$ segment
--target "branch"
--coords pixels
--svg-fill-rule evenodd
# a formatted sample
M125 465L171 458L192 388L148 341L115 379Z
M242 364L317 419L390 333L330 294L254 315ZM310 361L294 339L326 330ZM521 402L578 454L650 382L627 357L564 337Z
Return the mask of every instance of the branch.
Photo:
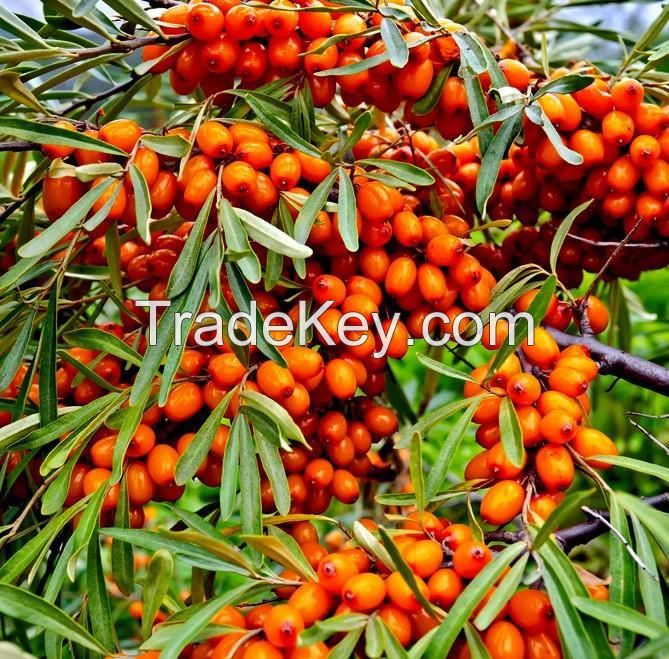
M563 529L555 532L554 536L566 554L576 547L586 544L595 538L611 530L608 521L610 512L603 510L590 511L592 516L589 520ZM513 543L527 538L524 530L517 531L498 531L486 533L485 538L486 542L494 542ZM663 511L669 511L669 491L656 496L642 499L644 503L655 509Z
M36 150L40 148L40 146L34 143L26 141L6 141L4 142L0 142L0 152L20 152Z
M588 348L591 354L591 358L599 363L600 368L599 372L603 375L612 375L625 380L631 383L669 397L669 369L657 364L604 344L591 336L581 336L573 335L551 328L546 328L561 348L576 344L583 345Z
M154 43L167 44L173 44L190 38L190 34L182 34L180 35L170 35L165 38L163 38L158 35L132 38L127 40L110 42L96 47L80 49L72 51L73 58L84 59L115 52L124 53L128 53Z

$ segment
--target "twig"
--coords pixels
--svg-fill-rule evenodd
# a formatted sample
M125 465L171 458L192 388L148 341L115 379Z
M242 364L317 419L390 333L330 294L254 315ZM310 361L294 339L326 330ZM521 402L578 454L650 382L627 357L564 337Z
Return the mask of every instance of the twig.
M108 89L92 97L83 99L72 104L63 111L62 114L66 115L77 110L78 109L86 106L91 107L99 102L108 98L118 93L125 91L133 85L144 76L133 74L126 81Z
M632 412L625 412L631 425L637 429L649 439L654 442L657 446L663 450L669 455L669 447L664 444L657 438L640 424L631 417Z
M634 384L669 397L669 369L642 358L604 344L591 336L582 336L572 335L553 328L547 328L558 344L562 348L572 345L582 345L589 349L592 359L599 363L599 373L605 375L612 375Z
M0 142L0 152L19 152L30 151L34 150L39 149L39 146L34 143L26 141L8 141L4 142Z

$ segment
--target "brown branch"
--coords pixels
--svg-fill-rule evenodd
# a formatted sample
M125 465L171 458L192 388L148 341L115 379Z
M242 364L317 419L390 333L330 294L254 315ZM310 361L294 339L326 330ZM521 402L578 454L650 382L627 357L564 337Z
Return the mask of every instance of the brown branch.
M591 511L595 515L586 521L555 532L554 536L561 546L564 552L568 554L574 548L585 544L610 530L608 523L609 517L609 512L604 510ZM498 531L486 533L485 538L487 542L513 543L527 538L524 530L518 531ZM655 509L663 511L669 511L669 491L659 495L641 499L648 505Z
M40 146L34 143L26 141L6 141L4 142L0 142L0 152L20 152L36 150L40 148Z
M169 44L181 41L191 37L186 33L185 35L174 35L163 38L158 35L133 38L121 41L113 41L102 45L89 48L80 49L72 51L73 58L82 59L86 59L110 53L128 53L133 51L155 43Z
M583 336L573 335L551 328L547 328L558 344L562 348L572 345L582 345L588 348L591 354L591 358L599 363L599 373L605 375L612 375L636 385L669 397L669 369L640 357L625 352L602 343L592 336Z

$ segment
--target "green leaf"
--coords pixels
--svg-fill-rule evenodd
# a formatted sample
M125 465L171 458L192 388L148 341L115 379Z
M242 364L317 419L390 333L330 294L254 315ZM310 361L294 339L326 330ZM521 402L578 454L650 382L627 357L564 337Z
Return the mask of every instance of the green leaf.
M246 389L242 391L240 398L242 402L251 407L264 413L274 421L281 431L285 434L286 438L294 440L306 445L306 441L302 432L285 408L272 399L258 392Z
M498 176L501 163L522 127L522 114L517 114L503 122L491 142L482 160L477 181L475 194L477 207L480 213L484 216L488 201L493 191Z
M165 596L169 590L174 569L174 559L167 549L160 549L152 556L148 566L142 594L142 638L146 639L151 633L155 616L159 610Z
M232 389L222 399L199 428L195 436L177 462L175 470L175 481L177 485L182 485L192 479L206 458L230 402L236 390Z
M669 468L653 463L625 456L620 456L605 455L601 456L595 456L597 460L616 466L622 467L663 480L664 482L669 483Z
M454 414L458 411L473 404L475 401L479 401L481 397L475 397L477 398L457 400L442 406L422 416L417 423L407 428L401 429L401 435L399 445L408 446L414 433L418 432L423 435L432 427Z
M46 315L44 319L40 343L40 371L39 392L40 422L41 426L45 426L57 419L57 414L58 399L56 383L57 318L57 304L59 289L59 285L54 285L49 295Z
M72 471L79 459L84 448L83 444L65 464L56 477L51 483L44 494L41 504L41 513L46 516L52 516L62 508L69 489Z
M8 584L0 584L0 611L5 615L53 632L70 640L76 644L103 655L111 654L111 648L107 648L70 617L57 607L29 591Z
M669 553L669 514L656 510L638 498L627 493L617 491L615 495L623 507L631 514L637 517L646 529L652 534L663 549L664 553Z
M583 156L579 153L567 147L564 143L562 137L538 103L534 105L530 105L525 108L525 113L529 120L533 123L541 127L551 143L563 160L569 164L574 165L581 165L583 162Z
M442 659L446 657L461 630L475 609L491 587L503 573L505 569L527 549L525 543L519 542L505 548L471 581L459 596L451 608L446 618L438 627L424 655L429 659Z
M354 630L362 630L367 624L368 616L361 613L348 613L339 615L323 620L317 622L308 628L301 632L298 638L298 647L306 647L326 640L336 633Z
M255 443L252 436L247 419L242 415L239 428L240 436L240 461L239 472L240 494L240 509L245 512L241 517L241 526L244 534L259 535L262 531L262 513L260 483L260 479L256 457Z
M441 444L437 457L435 458L432 466L428 472L426 484L426 496L429 501L437 493L443 484L449 471L452 461L472 419L473 415L479 404L479 400L477 399L470 403L466 410L457 422L452 427L445 441Z
M260 101L254 96L248 94L244 97L246 101L263 125L265 126L280 139L290 146L301 152L320 159L322 155L320 151L310 144L279 119Z
M236 500L238 482L239 460L241 437L240 429L241 419L241 415L237 415L233 421L230 431L223 460L222 474L219 497L220 515L223 521L229 519L232 514Z
M519 467L523 465L524 450L522 438L522 432L517 414L510 397L504 396L501 403L499 416L501 440L506 455L514 466Z
M485 644L477 631L470 622L465 624L464 628L467 645L471 655L471 659L491 659L490 655Z
M18 253L21 258L42 257L54 246L76 227L86 216L94 204L116 180L110 178L88 191L79 199L59 218L50 224L39 234L19 248Z
M111 565L113 578L120 591L128 597L132 592L134 587L134 559L132 545L114 537L111 548ZM115 512L114 527L119 528L130 529L129 508L129 501L127 479L121 479L118 504Z
M433 185L435 181L431 174L423 169L412 164L381 159L364 159L356 161L356 164L362 167L367 166L375 167L391 174L397 177L404 182L419 186L428 186Z
M340 159L351 150L354 145L358 143L363 134L367 131L372 124L373 120L372 112L368 110L359 115L355 120L353 127L351 131L342 145L339 150L339 155Z
M103 569L98 535L94 534L91 538L88 545L86 572L86 589L88 597L88 609L92 630L96 639L105 647L112 648L116 646L115 632Z
M625 659L656 659L665 656L669 650L669 634L664 634L664 635L654 640L647 642L638 648Z
M349 251L355 252L359 249L359 244L357 228L357 219L355 191L351 180L347 173L343 168L339 168L339 180L338 213L339 220L338 227L344 244Z
M409 62L409 49L407 43L403 38L395 22L389 18L385 17L381 19L380 30L382 40L387 50L390 62L396 68L403 68Z
M488 71L488 63L483 53L484 47L477 39L467 32L462 32L454 31L452 36L456 43L460 52L460 58L462 62L478 75Z
M431 85L427 93L412 106L412 113L418 116L423 116L428 114L437 107L447 79L451 73L452 67L449 65L442 68L437 75Z
M198 637L199 633L205 629L215 614L224 607L241 601L244 597L260 590L258 583L250 582L229 590L223 594L213 598L197 609L195 613L176 629L174 634L170 638L169 644L163 649L160 655L161 659L179 659L182 651L186 646Z
M347 65L316 72L315 77L324 77L345 75L349 75L365 71L375 67L389 60L389 53L385 53L365 58L361 60ZM349 34L344 38L350 38Z
M141 137L141 144L151 149L157 153L163 155L173 158L183 158L189 151L190 146L188 141L179 135L166 135L162 136L147 134Z
M246 230L243 226L239 215L227 199L221 198L219 205L219 217L222 224L224 233L228 248L245 255L236 260L237 264L245 278L252 283L256 283L260 282L262 276L260 263L257 256L251 247Z
M421 353L417 355L418 361L429 369L446 376L455 379L467 382L477 382L471 376L455 368L437 361Z
M33 325L36 313L34 308L29 311L28 316L22 324L19 332L15 338L11 349L2 359L0 363L0 391L6 389L10 384L23 360L27 347L33 332Z
M318 214L325 204L332 188L337 174L337 170L333 170L314 190L309 196L306 202L299 212L294 225L294 237L297 242L302 244L306 243L308 237L314 222Z
M42 48L50 48L49 44L31 27L26 23L15 13L11 11L3 5L0 5L0 25L3 29L25 41L27 44L36 46Z
M534 321L534 326L538 326L545 316L549 304L557 283L557 278L555 274L551 274L544 282L529 306L527 312ZM524 318L522 323L517 324L514 344L511 344L511 335L507 337L503 345L496 353L489 370L489 374L495 374L497 370L524 340L528 337L529 329L529 324Z
M555 613L563 647L570 647L570 654L575 657L613 658L613 654L603 629L599 623L585 619L578 615L573 604L574 599L580 597L588 598L588 592L571 561L557 546L554 542L546 542L537 552L542 561L540 567L545 586Z
M117 156L127 156L128 154L122 150L98 139L77 132L52 125L24 119L11 117L0 117L0 134L35 143L63 146L92 150Z
M299 546L292 537L279 528L270 527L270 536L256 535L242 535L241 539L249 545L265 556L294 572L307 581L317 581L317 576Z
M166 294L168 298L173 298L184 292L190 283L194 275L200 254L204 232L216 193L215 189L210 192L199 213L178 259L173 269L169 279Z
M244 225L250 237L256 242L271 250L288 257L293 258L307 258L313 255L313 250L309 247L299 242L270 223L262 219L245 209L237 208L235 210Z
M474 127L477 131L481 155L485 154L493 138L493 134L492 127L481 127L481 125L489 116L488 106L479 77L474 75L473 70L468 66L462 66L461 71L466 91L470 116Z
M91 497L86 507L83 511L80 519L75 529L73 537L73 553L68 563L67 573L71 581L74 581L77 560L82 551L87 548L92 536L98 527L102 504L108 490L108 484L99 488Z
M288 515L291 504L291 498L289 486L279 451L279 448L273 444L255 427L255 434L256 445L264 470L271 485L274 502L277 510L280 515Z
M405 649L400 644L397 638L385 622L379 618L381 635L383 640L385 655L388 659L408 659L408 655Z
M139 236L145 244L150 245L151 241L150 224L151 221L152 207L148 185L144 176L140 169L132 163L129 168L130 179L133 187L137 231Z
M537 551L545 541L549 539L552 533L571 517L574 511L581 508L592 496L594 492L593 488L586 491L576 492L569 495L553 510L545 521L541 526L532 543L532 550Z
M590 206L593 200L591 199L575 208L561 221L551 244L550 255L550 265L552 273L556 273L557 263L561 249L575 219L585 210Z
M636 574L635 564L628 550L631 545L631 540L627 518L624 510L613 493L610 498L610 524L616 532L610 533L610 569L611 583L609 589L609 600L626 607L635 608ZM634 636L623 629L610 623L609 628L609 639L615 643L620 643L623 655L627 654L633 649L634 641Z
M360 522L356 520L353 524L352 528L354 537L357 541L367 552L373 556L391 571L396 571L397 568L389 553L382 543L375 537L375 535Z
M416 599L430 616L435 617L434 609L424 594L418 587L414 574L405 561L397 547L388 533L383 527L379 527L378 531L382 542L393 562L397 570L411 590Z
M506 575L498 586L493 594L475 618L474 625L480 630L484 630L489 627L517 589L523 578L525 568L529 558L529 554L525 553L519 559Z
M115 356L122 360L137 366L141 365L142 359L139 353L114 334L92 327L85 327L72 330L63 335L64 340L71 345L90 349Z
M576 74L569 74L564 76L551 80L541 87L532 97L533 101L548 93L569 94L581 90L588 86L594 81L594 77L586 75Z
M665 624L666 618L666 613L657 563L649 536L637 518L632 516L632 522L634 530L636 552L646 568L638 570L639 588L644 610L647 616L659 623Z
M368 619L365 631L365 655L370 659L378 659L382 656L384 648L383 638L382 623L381 619L375 615L371 615Z
M425 482L423 470L422 451L422 441L420 433L414 433L411 441L410 454L410 472L411 478L414 488L416 503L418 510L424 510L426 503L426 499Z
M354 656L354 651L362 634L362 627L348 632L341 641L334 646L328 654L328 659L348 659Z
M105 233L105 253L109 275L113 290L119 298L123 298L123 280L120 251L120 239L118 226L117 222L111 222L108 227Z
M31 91L22 81L18 73L5 70L0 72L0 92L17 103L23 105L36 112L48 115L49 113L41 104L37 97Z
M577 597L572 599L572 602L577 609L589 616L606 623L615 625L652 639L656 639L667 633L669 629L664 625L657 622L635 610L614 602L597 600L587 597Z
M161 37L165 36L160 25L153 20L144 9L140 6L136 0L105 0L105 3L121 16L126 19L131 23L140 25L156 33Z

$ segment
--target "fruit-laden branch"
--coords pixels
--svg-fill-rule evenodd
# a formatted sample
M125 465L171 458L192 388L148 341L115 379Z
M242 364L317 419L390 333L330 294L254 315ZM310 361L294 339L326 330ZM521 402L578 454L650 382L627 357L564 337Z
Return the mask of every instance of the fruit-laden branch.
M604 375L611 375L625 380L631 383L669 397L669 369L639 357L601 343L592 336L571 335L556 329L547 328L561 348L576 344L585 346L589 349L592 359L599 363L600 373Z
M578 546L586 544L595 538L611 530L608 524L609 512L604 510L591 511L595 515L586 521L555 532L554 536L566 554ZM504 531L485 533L486 542L496 542L513 543L526 538L525 530L517 531ZM669 491L659 495L642 499L645 503L655 509L663 511L669 511Z

